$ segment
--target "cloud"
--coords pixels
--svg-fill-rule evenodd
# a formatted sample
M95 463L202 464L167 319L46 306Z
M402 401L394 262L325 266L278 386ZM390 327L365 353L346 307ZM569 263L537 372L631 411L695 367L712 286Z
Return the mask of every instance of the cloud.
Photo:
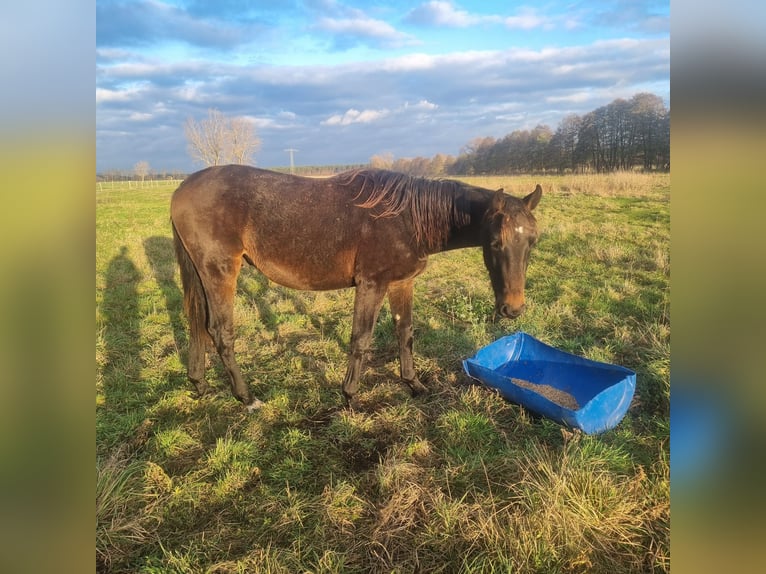
M412 72L426 70L433 68L436 62L436 56L419 53L412 53L400 57L383 60L377 65L389 72Z
M400 106L393 110L385 109L372 110L372 109L361 111L352 108L348 110L343 114L336 114L322 121L320 125L333 126L344 126L358 123L363 124L372 123L387 118L398 116L405 114L413 114L421 116L426 113L436 111L440 106L425 99L422 99L413 104L406 102Z
M304 15L311 24L307 26L308 30L329 35L331 47L336 50L344 50L352 48L358 45L364 45L375 48L399 48L417 44L418 40L414 37L397 29L387 21L372 17L363 10L343 4L335 0L305 0L304 5L308 12Z
M527 30L541 27L552 28L552 21L542 17L533 9L528 7L521 7L515 15L509 16L476 14L456 8L451 2L440 0L433 0L420 5L411 11L405 16L405 21L418 25L436 27L447 27L464 28L484 24L502 24L509 28Z
M111 102L129 102L134 96L137 90L133 89L129 90L125 89L115 90L104 88L96 88L96 103L101 104Z
M387 40L397 40L405 36L387 23L381 20L377 20L370 18L347 18L341 19L323 18L318 21L316 28L334 33Z
M334 115L320 123L323 125L334 126L339 125L344 126L356 123L370 123L376 121L389 115L390 111L385 109L379 110L367 110L361 111L351 108L341 115Z
M582 91L580 92L573 92L559 96L549 96L545 100L553 104L564 103L583 103L592 99L594 95L591 91Z
M454 6L451 2L435 0L420 5L408 13L405 20L414 24L430 26L465 27L472 26L487 21L496 21L500 18L493 16L483 16L473 15L466 11L457 9Z
M153 114L144 112L139 112L137 111L130 114L128 119L132 121L146 121L150 120L154 118Z
M436 104L424 99L425 100L421 100L414 104L409 104L407 101L402 108L406 109L414 110L431 111L436 110L439 106Z
M519 29L528 30L549 25L548 21L544 18L538 15L533 9L527 8L521 8L516 15L507 17L503 19L503 22L506 27L513 29Z
M155 0L139 0L131 2L124 1L100 2L96 4L96 45L101 47L110 46L144 46L162 44L177 41L196 46L221 49L228 48L253 40L254 28L251 24L236 22L228 22L209 17L198 17L179 7Z
M326 17L320 18L314 26L315 29L328 32L334 35L333 41L336 46L343 47L359 43L370 43L376 45L392 47L398 47L416 44L416 39L408 34L399 31L385 21L375 19L363 16L348 18L334 18Z
M587 2L574 3L563 13L552 16L551 21L569 31L575 30L580 31L596 30L619 31L623 34L627 32L652 35L662 35L669 34L670 29L669 2L665 1L660 2L649 0L624 0L618 3L608 0L591 0Z

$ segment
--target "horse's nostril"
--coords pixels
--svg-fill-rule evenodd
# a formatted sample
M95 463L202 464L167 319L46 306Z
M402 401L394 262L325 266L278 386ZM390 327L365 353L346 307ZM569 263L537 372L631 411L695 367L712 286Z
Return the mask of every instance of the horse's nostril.
M525 304L518 308L513 308L507 304L503 304L499 310L499 314L504 317L511 319L517 318L519 316L524 312Z

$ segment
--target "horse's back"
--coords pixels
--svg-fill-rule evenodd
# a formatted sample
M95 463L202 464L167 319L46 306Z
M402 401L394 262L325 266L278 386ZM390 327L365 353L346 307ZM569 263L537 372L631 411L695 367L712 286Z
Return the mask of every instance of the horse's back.
M329 179L305 178L244 166L224 166L206 169L189 176L175 192L171 204L171 217L185 243L189 242L200 264L210 253L224 253L233 257L244 257L274 281L287 286L302 289L332 289L352 286L357 244L363 214L354 205L354 198L347 188Z
M207 209L212 205L227 202L224 196L233 194L244 195L252 195L265 187L272 187L278 184L279 180L285 176L278 173L243 165L227 165L210 167L194 173L187 177L175 191L171 201L171 217L184 210L194 209L199 210Z
M187 219L200 234L210 227L210 232L219 233L222 227L243 231L247 228L268 232L268 220L287 216L296 204L304 203L301 198L311 194L310 183L301 178L248 166L236 165L209 167L189 176L174 193L171 202L171 218L177 226Z

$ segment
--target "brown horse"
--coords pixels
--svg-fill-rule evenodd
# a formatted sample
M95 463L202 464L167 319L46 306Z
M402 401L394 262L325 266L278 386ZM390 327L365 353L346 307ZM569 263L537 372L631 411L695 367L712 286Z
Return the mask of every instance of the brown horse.
M429 254L465 247L481 246L495 296L495 312L502 317L516 318L525 308L524 285L529 253L538 236L533 210L542 196L541 186L522 199L451 180L427 180L381 170L355 170L325 179L304 178L249 167L232 165L213 167L191 174L174 193L171 203L171 221L190 327L188 375L201 395L210 391L204 377L206 344L211 338L230 376L233 394L251 410L262 405L244 381L234 356L233 300L243 259L272 280L290 288L313 291L356 287L349 362L341 390L353 408L365 354L371 345L373 329L383 301L387 293L399 341L400 376L415 394L425 391L414 370L412 317L413 279L425 269Z

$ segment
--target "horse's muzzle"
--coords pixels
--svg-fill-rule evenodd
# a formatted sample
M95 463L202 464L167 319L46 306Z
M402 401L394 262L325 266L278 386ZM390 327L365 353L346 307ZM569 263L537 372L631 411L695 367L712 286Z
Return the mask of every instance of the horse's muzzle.
M510 319L514 319L520 316L524 312L526 305L524 304L518 307L514 307L508 304L503 304L498 306L496 310L498 315L504 318Z

